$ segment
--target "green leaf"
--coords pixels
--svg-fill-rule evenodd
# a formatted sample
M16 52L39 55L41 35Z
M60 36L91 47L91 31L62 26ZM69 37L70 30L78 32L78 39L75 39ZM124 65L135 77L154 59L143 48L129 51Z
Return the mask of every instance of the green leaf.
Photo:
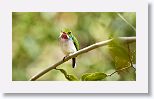
M66 78L70 81L78 81L77 77L76 77L73 75L67 75L67 77Z
M67 72L63 69L57 69L55 70L59 70L66 76L67 76Z
M66 79L70 81L78 81L78 78L76 76L68 74L67 73L64 69L55 69L61 71L61 73L63 73Z
M83 75L82 74L82 78L81 76L82 81L85 81L85 78L89 75L91 75L91 73L87 73Z
M101 80L107 77L108 76L104 73L97 72L95 73L87 73L83 75L82 76L82 81L96 81Z

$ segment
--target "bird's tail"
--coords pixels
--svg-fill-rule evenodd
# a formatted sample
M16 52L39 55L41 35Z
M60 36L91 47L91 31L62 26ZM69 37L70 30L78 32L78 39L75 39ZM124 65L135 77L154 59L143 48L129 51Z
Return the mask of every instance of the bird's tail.
M74 58L72 58L72 67L75 68L76 64L76 59Z

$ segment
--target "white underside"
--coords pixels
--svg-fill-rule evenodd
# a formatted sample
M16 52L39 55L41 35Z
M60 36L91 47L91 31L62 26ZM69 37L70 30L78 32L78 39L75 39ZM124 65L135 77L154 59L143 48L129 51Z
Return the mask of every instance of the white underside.
M60 41L61 47L65 55L68 55L77 51L75 46L72 40L70 38L69 40L65 39L61 39Z

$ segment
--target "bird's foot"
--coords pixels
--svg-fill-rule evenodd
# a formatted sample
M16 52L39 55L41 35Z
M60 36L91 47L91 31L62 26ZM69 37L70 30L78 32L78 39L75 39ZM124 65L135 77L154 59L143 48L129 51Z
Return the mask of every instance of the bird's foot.
M69 56L64 56L63 58L63 62L67 57Z

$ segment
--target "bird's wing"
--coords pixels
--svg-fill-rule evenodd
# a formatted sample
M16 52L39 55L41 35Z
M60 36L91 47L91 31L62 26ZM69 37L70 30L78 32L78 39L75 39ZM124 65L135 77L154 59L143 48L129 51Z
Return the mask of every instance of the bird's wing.
M79 44L77 39L73 36L73 38L72 36L73 42L77 50L79 50Z

